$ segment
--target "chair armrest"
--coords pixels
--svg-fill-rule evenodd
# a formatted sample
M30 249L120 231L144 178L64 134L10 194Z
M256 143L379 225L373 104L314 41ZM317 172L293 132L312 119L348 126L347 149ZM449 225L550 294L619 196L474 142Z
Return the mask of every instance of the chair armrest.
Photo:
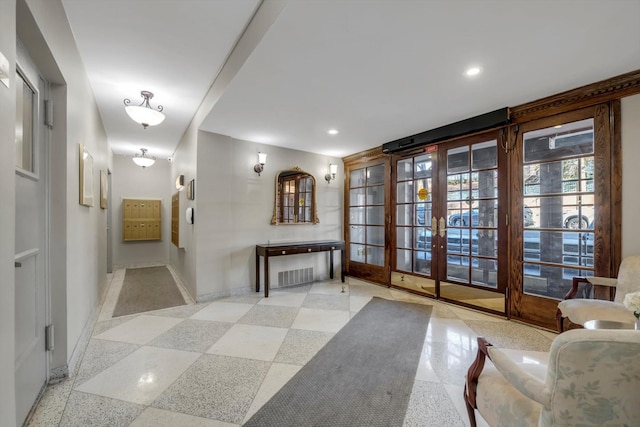
M496 368L505 378L511 385L527 397L541 404L546 408L550 408L551 404L551 393L546 387L544 382L527 372L518 365L499 349L493 347L488 350L488 355Z
M468 370L465 387L465 396L467 401L467 405L471 405L473 408L477 408L476 403L476 395L478 379L484 367L485 361L488 354L488 350L492 345L483 337L477 337L478 345L478 349L476 358Z
M617 279L613 278L609 278L592 276L591 277L587 277L588 282L594 285L604 286L611 287L616 287L617 285Z

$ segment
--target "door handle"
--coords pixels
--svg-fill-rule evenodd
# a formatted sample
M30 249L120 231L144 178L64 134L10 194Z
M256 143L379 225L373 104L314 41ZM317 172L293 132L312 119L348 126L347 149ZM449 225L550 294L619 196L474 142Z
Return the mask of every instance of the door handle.
M14 262L14 268L18 268L22 267L22 263L20 262Z
M432 236L436 236L437 235L438 223L437 218L434 216L431 221L431 234Z
M442 216L439 221L439 233L440 237L444 237L446 233L447 230L445 224L445 220Z

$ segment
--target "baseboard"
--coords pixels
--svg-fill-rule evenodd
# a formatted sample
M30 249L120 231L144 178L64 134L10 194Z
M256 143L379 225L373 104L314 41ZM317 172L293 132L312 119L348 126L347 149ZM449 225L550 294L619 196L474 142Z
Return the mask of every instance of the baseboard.
M196 299L197 303L210 302L214 300L227 297L247 295L255 293L251 286L247 287L239 288L220 292L216 292L202 295L198 295ZM260 295L259 293L256 294Z

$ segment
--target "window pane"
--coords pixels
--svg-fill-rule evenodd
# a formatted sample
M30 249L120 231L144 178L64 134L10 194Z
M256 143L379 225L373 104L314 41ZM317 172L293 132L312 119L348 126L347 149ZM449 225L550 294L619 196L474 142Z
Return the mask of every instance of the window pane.
M409 181L407 182L402 182L397 184L397 203L407 203L413 201L413 181Z
M373 265L380 266L384 266L384 247L367 246L368 255L367 256L367 263Z
M350 208L350 219L349 223L352 224L365 224L365 208L361 207L357 207L353 208L354 207Z
M523 135L524 153L524 162L526 163L592 154L594 150L593 125L593 118L565 124L560 127L554 127L527 132Z
M402 181L409 180L413 178L413 159L405 159L397 162L397 181Z
M351 189L350 192L350 205L353 206L361 206L365 205L365 188L359 188L355 189Z
M495 140L472 145L472 170L495 168L497 167L497 141Z
M413 205L409 204L405 204L403 205L397 205L396 210L397 213L396 218L396 225L412 225L412 211Z
M469 282L468 257L452 256L447 256L447 278L451 280L455 280L465 282Z
M412 246L412 227L396 227L396 244L398 248L403 248L410 249Z
M427 178L432 176L432 158L430 153L426 155L422 155L415 158L415 178Z
M367 205L383 205L385 197L384 190L384 186L375 186L371 187L367 187Z
M414 272L426 275L431 275L431 252L416 251L414 254Z
M34 111L35 93L30 87L22 78L18 72L16 82L16 132L15 136L16 158L16 167L30 172L34 172L33 163L33 141Z
M432 238L430 229L424 228L414 228L415 238L414 240L415 244L415 249L422 250L431 250L431 238Z
M372 207L367 207L367 225L384 225L384 206L376 206Z
M385 169L384 165L378 165L367 168L367 185L371 186L372 185L384 184L384 173Z
M432 203L425 203L423 204L416 204L415 207L416 211L415 220L415 225L426 226L424 225L431 226L432 210Z
M362 226L351 225L350 228L350 238L352 243L365 243L365 228L366 227Z
M366 243L370 244L379 245L385 245L384 226L367 226L366 239Z
M365 185L365 170L364 168L362 169L352 170L350 173L350 188L361 187Z
M427 179L422 179L414 181L414 202L423 202L431 200L431 178Z
M396 268L399 270L406 271L410 272L412 268L411 260L412 252L411 250L398 249L396 252Z
M465 172L469 170L469 147L467 146L457 148L448 150L447 155L447 174L452 174L460 172Z
M484 259L472 258L472 281L474 284L493 288L497 288L497 261Z
M356 262L365 263L365 256L366 252L365 247L364 245L354 244L350 244L350 260Z
M551 266L543 266L525 263L523 266L524 271L523 284L524 293L562 300L567 292L571 289L573 276L593 276L593 272L588 270Z

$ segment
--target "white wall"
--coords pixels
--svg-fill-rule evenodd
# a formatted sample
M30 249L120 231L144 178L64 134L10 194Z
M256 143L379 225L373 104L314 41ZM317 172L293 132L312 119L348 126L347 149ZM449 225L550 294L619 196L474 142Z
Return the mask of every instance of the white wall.
M342 224L343 176L341 160L306 152L259 144L201 131L198 136L196 195L196 221L193 227L197 240L197 296L199 300L245 291L255 284L255 245L272 241L291 241L342 239ZM314 225L271 225L275 193L275 177L279 171L292 168L297 166L315 176L319 223ZM313 267L315 280L328 279L328 253L318 253L310 255L290 256L270 259L270 282L276 285L278 271ZM259 150L268 154L264 171L259 177L253 170ZM339 171L335 181L329 184L324 180L330 162L339 164ZM340 260L337 252L334 260L336 272L340 267Z
M640 181L640 94L625 98L621 100L622 144L622 257L633 255L640 255L640 192L637 187Z
M0 82L0 150L3 154L0 158L0 225L0 293L0 335L2 342L0 349L0 405L0 426L16 426L15 411L14 379L15 337L14 285L15 281L14 264L15 186L15 83L15 77L12 72L9 89ZM9 62L10 70L15 70L16 48L16 0L2 0L0 4L0 51Z
M53 353L53 369L65 369L72 356L85 326L95 312L101 294L106 284L106 211L101 209L97 202L92 208L79 205L79 144L84 144L94 159L94 195L99 196L99 171L109 169L110 153L106 136L85 69L78 52L60 0L25 0L34 23L19 21L21 25L37 25L31 29L35 41L23 40L37 66L54 85L53 91L55 109L52 148L52 266L52 314L56 332L56 349ZM44 38L45 44L36 42L37 37Z
M112 174L112 233L114 253L114 265L126 267L138 265L169 264L169 247L171 240L171 190L172 184L170 163L163 159L158 159L152 167L142 168L134 164L130 156L114 155ZM158 199L162 200L162 241L153 241L124 242L122 236L122 198Z

